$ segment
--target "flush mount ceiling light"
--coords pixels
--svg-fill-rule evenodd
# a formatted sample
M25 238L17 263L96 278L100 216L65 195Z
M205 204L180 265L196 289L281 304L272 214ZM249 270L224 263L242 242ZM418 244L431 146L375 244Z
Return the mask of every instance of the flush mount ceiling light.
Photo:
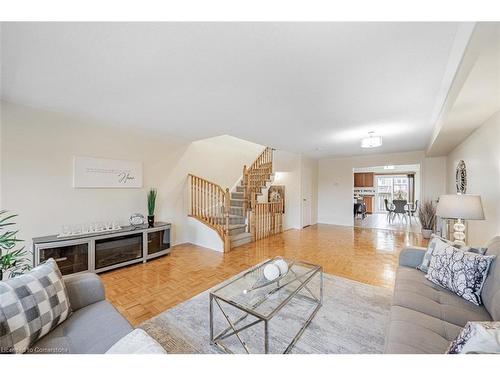
M384 166L384 169L387 170L394 170L395 168L395 166L393 165L388 165Z
M369 136L362 139L361 142L361 147L364 148L371 148L380 147L382 144L382 137L380 136L375 136L373 131L370 131L372 132L368 132Z

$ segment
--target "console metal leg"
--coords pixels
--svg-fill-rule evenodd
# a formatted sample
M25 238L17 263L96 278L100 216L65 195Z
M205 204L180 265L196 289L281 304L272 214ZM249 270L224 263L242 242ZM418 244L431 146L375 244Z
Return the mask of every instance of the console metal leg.
M268 354L269 352L269 329L268 322L266 319L264 322L264 331L265 349L264 347L265 354Z
M210 343L213 344L214 342L214 335L213 318L214 320L213 313L213 298L212 294L210 294L209 301L210 319L209 317L210 335Z

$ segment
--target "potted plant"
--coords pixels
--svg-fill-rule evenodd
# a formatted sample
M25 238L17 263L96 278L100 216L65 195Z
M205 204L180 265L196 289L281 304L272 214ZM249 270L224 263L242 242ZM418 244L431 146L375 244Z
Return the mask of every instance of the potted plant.
M14 214L8 214L8 210L0 210L0 280L2 280L5 273L9 271L9 277L14 277L23 273L31 268L29 259L27 258L28 252L24 250L24 247L18 249L14 249L17 243L22 242L22 240L16 238L18 231L16 230L10 230L6 228L16 224L10 220L18 215Z
M421 230L422 234L425 239L429 239L431 236L434 228L436 212L436 207L432 201L424 201L419 208L418 212L419 218L421 225Z
M157 193L156 189L150 189L147 195L148 213L148 223L149 227L153 227L154 223L154 215Z

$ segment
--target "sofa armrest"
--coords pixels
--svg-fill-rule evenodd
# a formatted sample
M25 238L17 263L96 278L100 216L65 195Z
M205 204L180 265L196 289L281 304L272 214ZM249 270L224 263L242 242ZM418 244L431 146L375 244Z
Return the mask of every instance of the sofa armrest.
M105 299L104 287L99 276L93 273L86 273L78 275L72 276L64 280L69 297L70 303L72 310L77 310L94 303Z
M399 257L399 265L409 267L415 268L421 264L427 249L424 247L406 247L400 252Z

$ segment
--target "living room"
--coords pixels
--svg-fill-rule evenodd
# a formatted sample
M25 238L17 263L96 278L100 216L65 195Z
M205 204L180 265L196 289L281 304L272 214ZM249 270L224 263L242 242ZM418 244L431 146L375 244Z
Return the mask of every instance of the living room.
M496 265L500 249L500 22L453 22L1 22L0 199L0 353L48 354L55 361L63 354L189 354L188 359L200 354L285 354L403 354L500 353L500 266Z

